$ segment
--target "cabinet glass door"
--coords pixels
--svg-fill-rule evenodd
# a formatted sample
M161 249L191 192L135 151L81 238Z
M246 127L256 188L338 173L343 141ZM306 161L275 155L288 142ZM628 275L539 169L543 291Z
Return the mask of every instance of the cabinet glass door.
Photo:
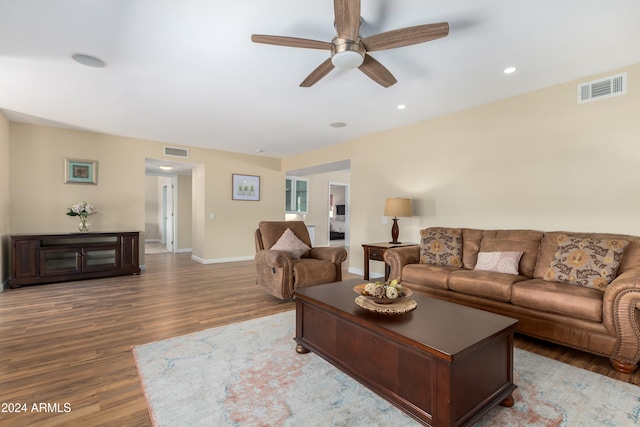
M80 271L81 267L79 259L80 255L75 249L46 249L40 251L40 276L57 275L67 273L76 273Z
M117 262L116 249L114 248L104 248L102 249L96 248L94 249L86 249L82 256L83 264L83 272L94 271L103 271L118 268Z
M296 196L295 204L297 212L307 212L307 190L308 182L305 180L296 180L296 193L295 198Z
M293 189L292 182L293 180L287 177L286 181L286 185L285 206L285 211L290 213L293 209L292 203L293 197Z

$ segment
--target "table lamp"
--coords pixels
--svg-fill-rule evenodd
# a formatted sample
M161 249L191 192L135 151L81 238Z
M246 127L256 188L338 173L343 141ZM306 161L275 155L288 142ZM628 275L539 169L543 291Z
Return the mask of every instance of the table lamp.
M398 240L399 232L398 217L412 217L411 199L405 198L387 198L385 205L384 215L393 217L393 223L391 231L392 239L391 244L401 244Z

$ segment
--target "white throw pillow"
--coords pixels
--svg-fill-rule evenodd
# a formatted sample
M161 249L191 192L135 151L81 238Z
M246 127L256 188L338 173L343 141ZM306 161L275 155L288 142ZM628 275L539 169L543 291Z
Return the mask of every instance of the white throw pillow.
M505 251L503 252L480 252L478 255L477 262L474 270L488 271L519 275L519 262L524 252L512 251Z
M278 240L270 249L273 250L279 250L288 252L296 259L298 259L304 254L311 249L311 248L298 238L295 234L291 229L287 228L283 234Z

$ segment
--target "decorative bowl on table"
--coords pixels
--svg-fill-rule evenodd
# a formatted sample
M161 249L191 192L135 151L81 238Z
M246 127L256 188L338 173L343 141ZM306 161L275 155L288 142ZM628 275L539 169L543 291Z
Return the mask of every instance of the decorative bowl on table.
M414 292L410 289L403 286L395 280L388 283L384 283L379 281L374 283L366 283L355 286L354 288L354 292L378 304L390 304L410 297Z

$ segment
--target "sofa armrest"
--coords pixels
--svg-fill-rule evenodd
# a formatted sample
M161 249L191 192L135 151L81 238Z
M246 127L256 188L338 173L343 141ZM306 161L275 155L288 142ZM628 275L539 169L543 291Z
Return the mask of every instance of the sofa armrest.
M616 336L617 344L611 359L618 370L621 364L623 369L634 369L640 359L640 270L630 270L621 274L612 281L606 289L603 300L603 321L606 328Z
M402 269L405 265L418 263L420 258L420 250L419 246L407 246L405 247L399 247L386 250L384 254L384 260L390 267L390 271L389 280L397 279L398 281L402 281Z
M334 264L339 265L347 259L347 252L344 248L340 247L313 247L310 252L310 257L312 258L326 260L331 262Z

